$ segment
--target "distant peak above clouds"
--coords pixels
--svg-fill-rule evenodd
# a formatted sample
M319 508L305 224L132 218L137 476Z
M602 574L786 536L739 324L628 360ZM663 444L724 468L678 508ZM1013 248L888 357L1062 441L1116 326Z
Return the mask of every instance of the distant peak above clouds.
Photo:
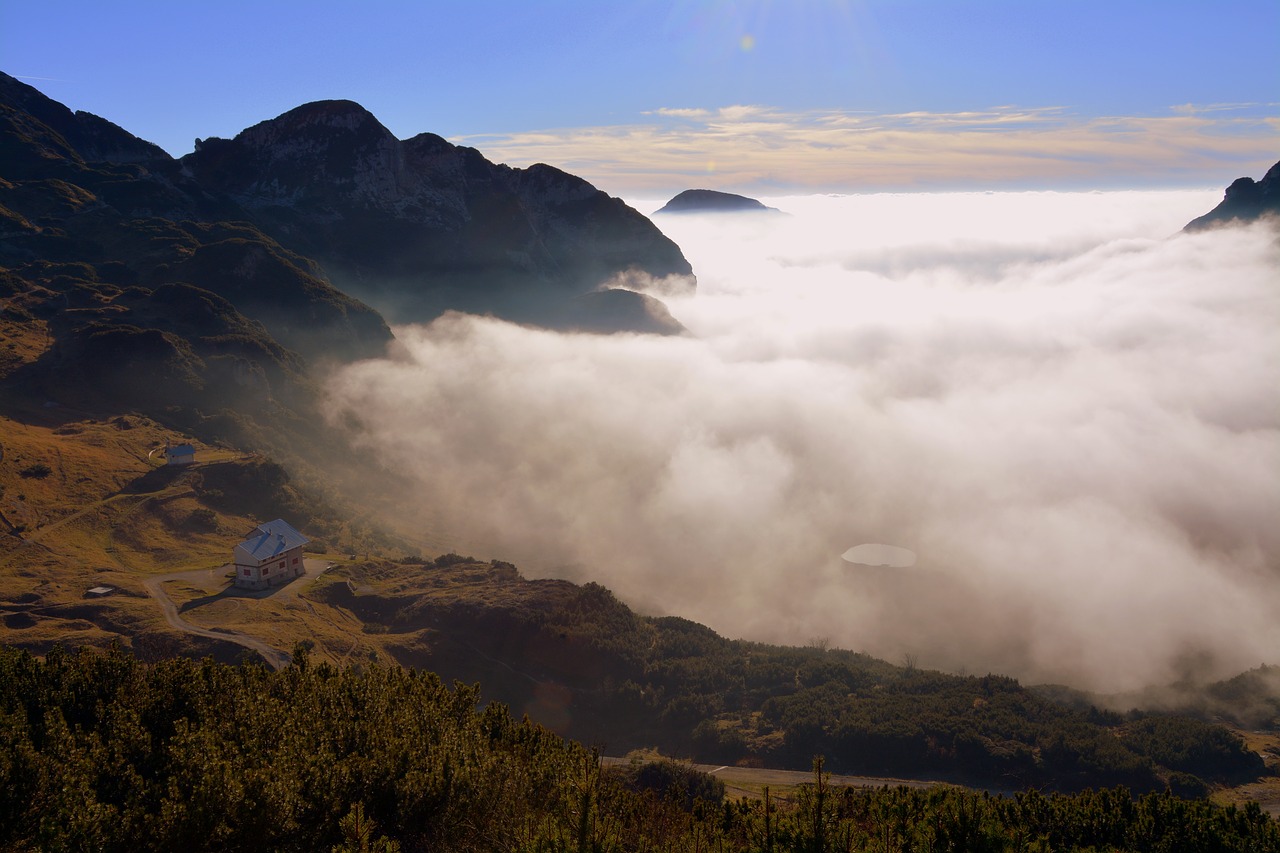
M778 209L768 207L756 199L735 194L705 189L689 189L678 194L656 213L660 214L683 213L741 213L745 212L764 213L779 213Z

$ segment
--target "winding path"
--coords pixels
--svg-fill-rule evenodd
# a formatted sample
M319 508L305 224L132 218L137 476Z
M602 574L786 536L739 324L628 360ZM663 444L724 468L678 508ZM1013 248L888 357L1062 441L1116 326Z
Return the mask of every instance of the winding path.
M211 570L200 570L172 573L143 578L143 584L147 591L157 602L167 623L173 628L193 635L236 643L260 654L272 668L278 670L288 666L292 659L291 654L270 645L257 637L229 629L206 628L193 624L181 618L177 607L164 590L163 583L173 580L203 581L208 579ZM333 564L323 561L304 559L305 574L284 585L257 592L245 591L235 591L235 596L244 598L291 597L296 597L304 580L317 577Z
M273 669L279 670L288 665L291 660L290 655L269 645L260 639L242 633L224 629L209 629L197 626L182 619L175 605L164 590L162 585L165 581L180 578L185 572L146 578L142 582L149 593L158 602L166 622L173 628L194 635L226 641L238 644L259 653Z

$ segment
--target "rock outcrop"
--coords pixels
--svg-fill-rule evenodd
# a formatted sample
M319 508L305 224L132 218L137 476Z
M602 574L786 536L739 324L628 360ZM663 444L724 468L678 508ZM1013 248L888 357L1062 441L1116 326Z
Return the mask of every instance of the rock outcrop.
M1280 161L1270 168L1260 182L1248 177L1242 177L1233 182L1226 190L1224 200L1210 212L1188 223L1183 230L1196 231L1233 222L1250 222L1265 216L1280 216Z

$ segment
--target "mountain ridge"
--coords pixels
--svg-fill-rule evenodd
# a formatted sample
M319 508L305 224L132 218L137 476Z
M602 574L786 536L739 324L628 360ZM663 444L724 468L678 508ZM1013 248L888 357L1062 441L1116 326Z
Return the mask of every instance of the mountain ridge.
M0 179L22 182L29 196L32 182L61 180L89 191L121 220L141 217L200 222L246 221L287 250L308 259L337 289L398 322L424 322L452 309L563 329L582 309L570 300L601 288L620 275L674 278L691 290L696 280L685 256L647 218L582 179L542 163L522 170L490 162L477 150L455 145L430 132L399 141L365 108L350 100L313 101L246 128L230 140L213 137L197 140L196 150L179 160L105 119L71 110L12 77L0 73ZM607 331L652 330L647 314L637 308L628 316L609 316ZM30 230L31 217L6 205L6 229Z

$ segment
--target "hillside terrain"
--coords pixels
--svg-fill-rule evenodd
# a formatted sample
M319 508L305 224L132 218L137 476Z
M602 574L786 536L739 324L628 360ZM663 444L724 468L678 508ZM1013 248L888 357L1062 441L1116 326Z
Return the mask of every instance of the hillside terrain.
M223 660L239 659L243 650L237 645L182 634L167 627L143 583L148 578L177 571L218 571L230 561L230 548L260 520L287 516L310 531L317 548L367 549L401 542L377 532L329 493L296 485L284 468L264 457L194 439L197 463L186 468L163 465L163 446L178 437L173 431L137 414L95 418L59 405L32 412L7 412L0 420L0 526L0 637L41 653L57 644L100 645L119 641L147 660L178 654L213 654ZM108 597L89 598L86 590L104 586L113 589ZM219 571L216 581L225 587L228 579ZM282 640L288 649L297 636Z
M5 643L46 654L61 645L117 645L147 660L210 654L223 661L260 659L250 646L265 643L281 661L301 643L315 659L346 666L399 665L483 685L485 695L563 734L618 754L644 746L713 763L805 768L814 754L825 754L832 772L951 780L1001 790L1046 786L1062 790L1122 784L1137 790L1173 789L1192 797L1258 780L1269 772L1262 759L1222 727L1186 717L1113 714L1056 701L999 676L962 677L899 667L857 653L819 648L788 648L725 639L688 619L642 617L598 585L526 579L509 563L457 556L388 558L408 545L344 515L318 495L299 488L274 462L223 448L198 445L195 466L163 466L151 452L166 433L150 421L123 417L113 421L65 421L58 428L22 426L5 441L0 473L10 534L0 565L0 615ZM231 548L260 518L287 517L309 534L321 570L265 594L234 590L226 570ZM171 602L187 631L164 622L161 606ZM1268 693L1240 687L1257 705ZM88 597L91 587L111 587L105 597Z

